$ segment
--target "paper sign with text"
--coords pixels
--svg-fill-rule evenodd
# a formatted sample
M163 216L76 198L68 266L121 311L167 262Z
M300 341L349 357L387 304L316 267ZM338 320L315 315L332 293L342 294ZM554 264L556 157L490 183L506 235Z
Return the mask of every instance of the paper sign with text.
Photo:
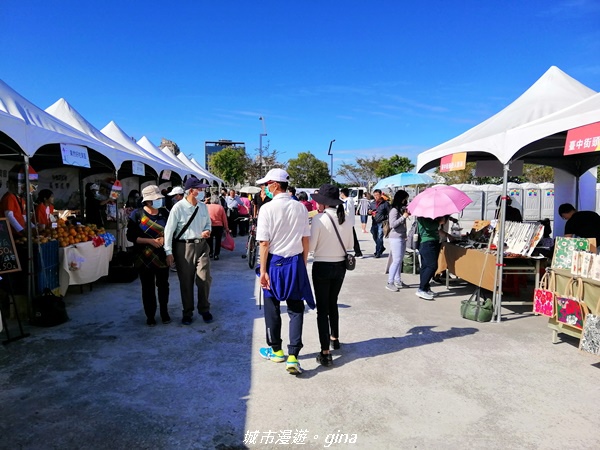
M69 144L64 144L60 143L63 164L75 166L82 167L90 168L90 163L89 159L88 150L86 147L77 145Z
M145 174L145 168L144 163L137 161L132 161L132 173L135 175L139 175L144 176Z

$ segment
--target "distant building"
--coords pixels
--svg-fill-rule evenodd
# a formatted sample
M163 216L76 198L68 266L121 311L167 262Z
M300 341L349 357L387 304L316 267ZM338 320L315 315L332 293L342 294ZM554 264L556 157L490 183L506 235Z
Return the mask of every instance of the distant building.
M212 168L210 167L209 160L210 155L211 155L229 147L245 149L245 142L236 142L229 140L220 140L218 141L205 141L205 168L211 172L212 172Z
M166 147L167 148L176 156L180 153L180 149L177 144L173 141L163 138L162 137L161 143L158 147L162 149Z

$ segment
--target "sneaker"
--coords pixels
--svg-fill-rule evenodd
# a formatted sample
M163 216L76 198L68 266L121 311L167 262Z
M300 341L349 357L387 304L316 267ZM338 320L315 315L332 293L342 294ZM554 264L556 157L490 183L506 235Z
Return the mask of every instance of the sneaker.
M433 300L433 294L432 296L429 292L423 291L419 289L419 290L416 291L415 295L425 300Z
M165 324L169 324L171 322L171 318L170 318L169 314L163 314L165 315L161 315L162 323Z
M395 284L391 283L387 283L386 285L386 289L390 291L397 292L399 290L397 286Z
M275 352L273 351L271 347L266 347L264 348L260 348L259 352L261 356L265 359L270 360L274 362L280 363L285 361L285 356L283 350L279 350Z
M402 282L394 282L394 286L399 289L407 288L410 287L406 284Z
M156 320L153 318L148 318L146 322L149 327L154 327L156 324Z
M193 321L192 317L190 316L183 316L181 323L184 325L191 325Z
M204 313L200 313L205 323L210 323L213 321L213 317L211 313L209 312L202 312Z
M325 354L321 353L320 351L316 358L316 361L322 365L328 367L326 366L331 366L333 362L331 353Z
M177 269L174 263L172 266L171 264L170 271L173 272L177 272Z
M438 294L430 290L428 290L427 293L428 294L432 296L432 297L436 297L437 295Z
M289 355L286 364L286 368L287 372L293 375L298 375L302 373L303 371L295 355Z
M219 260L219 255L214 255L214 259L213 257L214 260Z

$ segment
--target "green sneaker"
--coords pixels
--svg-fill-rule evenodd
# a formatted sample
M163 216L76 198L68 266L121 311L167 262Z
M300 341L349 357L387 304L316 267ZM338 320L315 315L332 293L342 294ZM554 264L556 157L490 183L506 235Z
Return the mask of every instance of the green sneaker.
M281 350L274 352L271 347L268 347L264 348L260 348L259 352L261 356L262 357L268 360L270 360L274 362L284 362L285 360L285 356L283 350L279 349Z
M295 355L289 355L286 364L286 368L287 372L293 375L298 375L302 373L303 371Z

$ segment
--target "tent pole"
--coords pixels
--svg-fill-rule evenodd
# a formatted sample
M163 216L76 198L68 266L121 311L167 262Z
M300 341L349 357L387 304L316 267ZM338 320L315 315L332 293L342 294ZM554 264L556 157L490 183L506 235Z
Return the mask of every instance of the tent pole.
M116 211L116 245L115 247L117 252L121 250L121 246L120 225L120 215L119 202L119 198L117 197L115 201ZM115 170L115 183L118 179L118 170Z
M507 200L507 195L508 175L510 164L503 164L503 183L500 207L500 212L498 216L498 221L497 225L499 228L497 248L497 258L495 274L495 278L493 298L494 312L493 320L495 318L499 324L501 320L502 286L504 259L505 222L505 216Z
M32 300L35 289L33 285L34 279L33 248L31 224L32 220L33 205L31 195L31 184L29 178L29 169L30 167L28 155L24 155L24 171L25 189L26 211L26 219L25 224L27 240L27 263L26 267L27 273L27 308L28 316L32 318Z

